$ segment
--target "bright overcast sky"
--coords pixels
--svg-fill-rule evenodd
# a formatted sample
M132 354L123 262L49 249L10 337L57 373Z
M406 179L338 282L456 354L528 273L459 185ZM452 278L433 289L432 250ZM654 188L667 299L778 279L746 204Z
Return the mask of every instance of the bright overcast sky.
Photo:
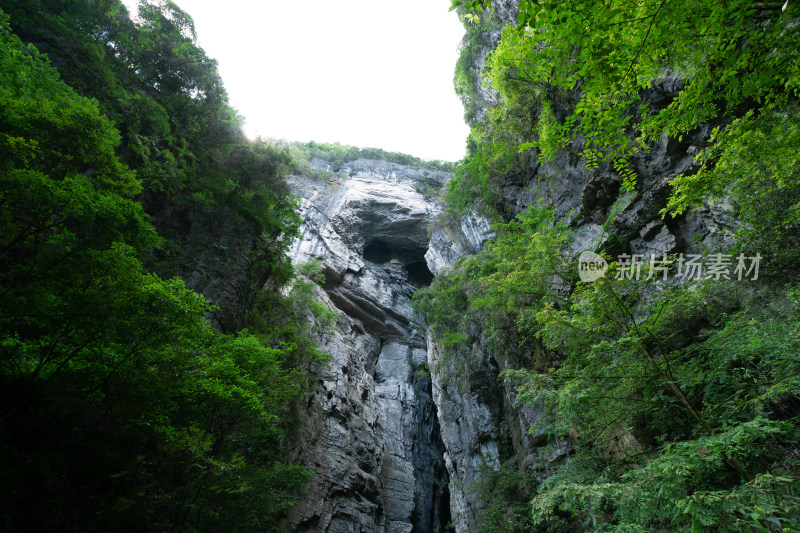
M178 5L194 18L199 44L217 62L232 105L245 117L247 135L301 141L336 142L363 147L376 147L410 154L427 159L458 160L464 156L468 127L464 124L462 106L454 91L452 79L463 29L455 12L448 12L450 0L407 0L403 2L383 0L175 0ZM130 8L138 0L124 0Z

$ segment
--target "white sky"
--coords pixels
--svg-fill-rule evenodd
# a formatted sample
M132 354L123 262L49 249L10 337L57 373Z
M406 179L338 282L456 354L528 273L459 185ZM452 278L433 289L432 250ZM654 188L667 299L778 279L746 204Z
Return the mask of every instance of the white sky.
M468 129L463 120L463 106L454 91L452 79L463 29L455 12L448 12L450 0L302 0L175 0L194 19L199 43L208 56L216 59L232 105L246 118L245 130L248 135L301 141L336 142L363 147L376 147L410 154L427 159L460 160L464 155ZM136 0L124 0L134 14Z

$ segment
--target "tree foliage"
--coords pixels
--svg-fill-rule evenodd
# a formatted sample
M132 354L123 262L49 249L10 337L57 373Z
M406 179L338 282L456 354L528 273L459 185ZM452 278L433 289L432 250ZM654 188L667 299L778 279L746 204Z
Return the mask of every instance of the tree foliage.
M293 403L306 391L308 365L325 359L310 340L337 318L318 306L302 276L283 297L281 287L294 276L284 252L298 225L294 200L282 179L293 163L288 153L262 143L246 143L212 61L196 46L191 18L170 2L143 4L140 25L132 24L120 2L1 2L11 17L0 11L0 377L0 517L8 531L279 531L281 515L301 497L308 470L286 462L287 435ZM208 324L215 307L176 277L165 280L147 269L154 247L165 245L146 214L188 206L217 209L252 224L258 237L251 262L268 274L268 286L253 285L251 330L221 334ZM256 305L268 299L272 307Z
M585 136L588 148L600 151L607 158L629 153L630 141L627 134L635 119L645 141L665 133L676 137L695 128L699 123L736 110L742 105L750 103L760 108L784 102L797 91L798 74L792 51L797 49L797 37L793 22L798 7L778 2L648 2L603 2L588 0L576 2L524 1L520 3L517 25L507 28L496 61L512 62L517 76L533 83L544 83L567 90L580 89L580 97L573 112L561 125L563 139ZM639 116L631 116L629 107L652 82L667 75L678 75L684 82L678 98L655 115L643 110ZM489 6L490 2L458 2L454 4L474 9Z
M548 308L538 313L544 344L566 355L559 365L544 373L508 373L525 377L521 393L522 401L548 406L556 433L577 432L581 445L575 466L568 467L543 483L532 503L535 522L544 528L559 522L558 513L570 512L592 528L614 530L698 530L713 524L724 531L748 531L754 519L764 527L768 521L791 524L799 503L795 461L785 459L796 438L797 411L793 406L799 391L796 351L798 318L794 310L795 289L784 295L759 292L758 298L770 297L778 307L764 311L747 291L732 286L670 287L644 297L633 283L606 280L575 292L561 309Z
M344 164L359 159L374 159L392 162L398 164L431 170L448 172L452 171L452 163L444 161L434 160L427 161L410 155L393 152L389 152L379 148L364 148L342 145L338 143L323 143L311 141L306 143L295 142L288 145L289 150L299 163L308 162L314 159L319 159L329 164L332 172L338 172Z
M504 100L495 104L506 116L520 98L544 95L543 106L527 106L533 121L518 143L519 149L544 162L563 149L581 153L590 169L606 160L621 174L628 189L635 187L637 178L629 163L631 156L644 152L665 136L679 141L705 123L718 127L711 144L697 156L702 168L676 180L673 196L665 212L674 215L710 200L728 199L742 212L765 211L773 213L767 224L753 216L753 235L781 228L782 235L796 243L794 217L800 199L787 176L797 174L793 128L797 116L798 67L794 52L799 48L796 26L799 7L791 2L742 0L733 2L643 1L598 1L560 2L522 0L516 23L506 27L481 76ZM497 186L505 181L504 173L482 163L505 151L492 148L490 140L469 153L464 181L473 187L452 186L452 197L469 203L476 198L497 198ZM676 96L657 109L640 104L642 95L665 83L676 88ZM462 13L491 13L491 1L453 1L453 8ZM473 127L473 136L482 139L492 128L491 114ZM744 176L758 175L757 184L750 186ZM552 102L558 113L545 113ZM786 129L789 138L777 132Z
M701 126L715 129L691 173L677 177L663 215L677 215L714 199L729 202L737 222L736 247L765 254L774 271L759 290L730 284L701 286L609 279L582 286L563 265L575 264L567 249L569 231L550 220L531 225L531 212L524 212L499 233L483 252L463 261L417 296L417 304L450 352L468 359L479 336L474 332L486 326L489 352L498 360L522 369L508 371L505 377L520 387L518 399L533 409L548 412L534 431L578 444L573 457L531 493L532 530L697 531L712 527L720 531L796 530L798 477L795 445L798 410L795 289L779 285L795 278L792 262L797 250L797 62L797 7L781 2L558 2L522 0L516 24L508 26L480 73L473 59L457 75L456 87L476 87L463 82L478 79L500 96L473 125L468 157L458 168L447 197L451 209L462 212L478 207L505 218L504 188L527 183L533 158L543 167L559 154L583 158L590 172L603 163L616 171L629 191L638 186L627 161L668 137L678 142ZM478 20L489 20L491 1L452 2L466 20L468 39ZM495 514L502 499L488 484L484 491L486 527L503 527ZM643 96L667 83L677 90L659 109L640 105Z
M799 503L796 449L800 367L796 356L800 335L796 288L742 286L739 282L710 281L696 285L666 283L617 277L615 262L605 277L591 284L578 284L572 271L575 258L568 253L569 230L553 221L552 209L531 209L510 224L496 226L497 236L482 252L464 260L415 296L415 303L447 349L452 364L435 370L443 372L470 365L471 345L479 341L474 324L486 334L485 348L507 368L503 376L518 386L518 401L542 413L532 431L556 441L571 440L577 445L571 459L539 484L526 484L531 523L519 511L518 492L498 492L501 485L526 472L506 467L499 472L484 472L477 489L486 505L479 522L490 531L572 531L582 528L595 531L695 531L713 525L721 531L769 531L772 523L792 530Z

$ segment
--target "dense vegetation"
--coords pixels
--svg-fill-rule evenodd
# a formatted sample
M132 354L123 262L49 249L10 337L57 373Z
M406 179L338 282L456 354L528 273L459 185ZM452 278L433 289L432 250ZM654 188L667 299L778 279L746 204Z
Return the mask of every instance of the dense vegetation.
M499 472L487 471L478 488L485 505L479 528L488 531L800 531L800 460L798 456L800 401L800 323L796 261L800 248L798 130L798 6L790 2L579 1L568 2L521 0L517 22L506 28L480 76L502 97L481 114L466 106L473 123L467 158L458 168L447 197L453 210L481 209L495 218L496 237L477 255L462 261L414 298L449 354L441 372L475 367L472 331L485 331L489 351L509 369L502 375L518 387L520 401L545 414L533 431L550 436L551 442L573 441L571 457L547 477L520 470L511 456ZM625 265L614 262L606 276L590 284L578 280L571 228L548 206L534 206L516 215L503 204L503 189L510 183L525 183L533 160L544 168L558 156L585 160L587 169L617 172L623 194L641 187L632 160L651 149L664 134L679 141L705 123L715 127L691 171L674 179L662 215L674 216L723 198L736 223L733 249L706 249L705 262L713 261L712 253L732 253L731 275L665 283L660 267L677 268L677 257L645 264L637 278ZM490 1L454 1L468 32L455 84L467 103L476 97L475 48L485 45L493 21ZM678 96L657 110L639 106L641 94L665 78L674 80ZM763 268L758 280L738 278L734 271L738 255L761 255ZM450 376L457 383L469 383L464 375Z
M415 296L415 302L464 374L449 378L463 384L473 367L472 332L480 330L525 404L543 413L536 431L575 445L570 458L545 478L523 470L510 452L499 472L487 468L476 489L485 503L478 525L482 531L800 531L800 313L800 288L794 263L800 251L798 5L780 1L521 0L517 23L506 28L498 45L489 39L498 24L487 0L456 1L468 32L454 79L473 130L447 197L452 211L480 209L495 219L496 239ZM295 167L320 157L334 168L362 156L446 171L449 165L376 150L308 142L287 147L245 140L214 64L197 45L191 18L170 1L143 3L136 24L118 0L0 0L0 519L4 531L280 531L283 512L301 497L307 470L287 463L286 447L297 421L291 409L307 390L309 363L325 359L311 343L312 333L329 327L337 317L312 298L321 266L305 264L296 275L284 253L300 222L283 177ZM662 214L676 217L709 201L725 200L737 222L734 254L761 255L765 268L757 281L716 279L663 283L655 262L636 280L619 263L594 284L579 282L570 245L573 230L550 207L538 205L516 214L504 206L503 187L530 179L530 169L564 154L618 174L625 192L641 187L632 161L666 135L679 141L704 123L715 129L692 172L676 177ZM241 231L249 276L239 319L232 319L180 279L192 270L196 254L224 247L191 239L186 221L214 228L230 223ZM639 105L641 93L666 78L680 87L676 99L658 110ZM500 97L484 110L482 76ZM475 74L483 50L496 45L482 74Z
M325 358L311 344L311 329L328 327L335 317L314 302L310 283L320 269L311 264L296 278L284 252L300 223L283 177L293 164L289 154L266 144L247 142L240 130L240 119L230 106L214 64L196 44L191 18L169 1L142 4L136 25L119 1L0 0L0 442L0 526L5 531L277 531L281 513L300 497L307 470L286 463L287 430L294 424L290 407L305 392L309 362ZM179 279L193 263L184 228L186 221L230 220L249 233L249 293L242 297L244 323L214 330L209 323L221 311Z
M452 172L453 163L436 160L427 161L410 155L388 151L378 148L362 148L334 143L320 143L311 141L306 143L296 142L288 144L289 151L298 162L309 162L315 159L319 159L329 164L332 172L338 172L343 164L360 159L375 159L428 170Z
M466 365L444 365L439 371L474 367L470 322L482 324L492 353L510 368L504 376L519 385L519 400L548 413L533 430L549 434L553 442L575 439L577 448L570 461L541 483L526 483L528 506L519 506L519 487L510 501L503 487L525 472L509 469L487 475L482 487L488 506L481 523L485 531L678 530L718 525L725 531L749 530L747 524L778 520L788 527L800 509L796 451L800 337L797 289L710 280L700 284L677 285L616 277L614 270L593 285L580 283L567 250L570 230L554 222L552 209L540 208L528 210L509 224L495 225L499 236L481 252L415 295L416 304L449 350L449 361L466 359ZM456 383L468 381L468 376L456 376ZM573 288L565 297L564 286Z

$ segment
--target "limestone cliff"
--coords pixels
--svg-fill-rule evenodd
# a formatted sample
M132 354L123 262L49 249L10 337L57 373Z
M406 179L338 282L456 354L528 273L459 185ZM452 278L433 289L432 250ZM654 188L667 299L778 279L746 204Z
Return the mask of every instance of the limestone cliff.
M317 259L323 264L326 282L319 296L329 307L341 313L334 333L319 338L321 349L331 355L330 365L317 367L318 387L306 405L308 423L299 430L297 460L316 473L309 486L310 498L294 509L289 524L297 531L442 532L451 519L447 472L436 407L432 397L425 328L415 320L410 300L416 288L429 284L433 276L424 257L430 252L428 231L442 207L435 194L451 176L445 172L411 167L383 161L361 159L342 164L335 173L292 176L292 187L302 198L302 234L289 251L295 264ZM464 231L452 230L463 249L437 252L436 270L457 255L478 250L477 234L468 223ZM331 169L325 161L316 160L311 163L322 171Z
M523 469L542 478L569 455L572 443L528 431L542 414L517 405L515 387L497 377L509 366L504 354L491 351L478 323L470 333L470 360L479 362L466 373L458 367L464 363L444 358L444 350L414 315L410 300L416 289L429 284L435 275L450 269L459 258L479 251L492 234L488 221L479 215L441 219L440 189L451 176L447 173L405 166L385 161L360 159L340 165L334 173L326 161L312 160L313 167L327 172L298 174L289 181L301 199L302 233L289 250L293 262L321 261L326 281L318 297L341 315L334 332L318 339L322 350L331 355L330 365L316 367L318 386L305 405L307 422L298 432L296 459L316 473L309 486L310 498L294 509L289 524L295 531L441 532L449 522L461 533L476 530L482 503L475 488L484 468L496 469L512 456ZM584 161L560 157L550 164L528 168L531 179L510 180L502 191L511 214L544 199L575 229L574 250L600 247L609 232L608 214L614 203L622 206L610 230L626 237L617 244L620 253L668 253L696 246L725 232L725 218L711 210L664 223L657 215L665 199L667 180L691 164L692 144L675 147L666 141L638 163L645 193L618 197L619 179L608 169L589 171ZM696 143L702 141L706 132L697 132ZM702 240L691 240L700 231Z

